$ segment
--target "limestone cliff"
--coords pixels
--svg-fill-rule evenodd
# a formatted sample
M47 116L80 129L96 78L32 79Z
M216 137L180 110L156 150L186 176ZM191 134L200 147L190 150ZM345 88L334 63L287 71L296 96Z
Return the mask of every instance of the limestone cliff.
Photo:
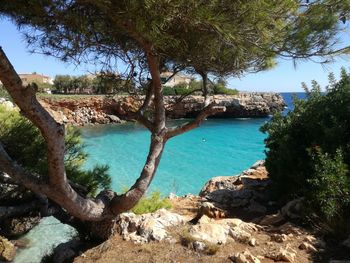
M62 98L56 97L49 97L41 98L41 103L57 118L66 123L80 126L84 125L97 123L100 124L121 122L121 120L128 120L127 112L136 111L141 104L143 97L120 96L108 97L103 96L67 97L62 96ZM210 97L211 101L221 106L226 106L226 112L211 117L222 118L257 117L265 117L271 114L275 111L280 111L284 108L285 104L281 95L274 93L259 93L241 93L237 95L217 95ZM181 96L165 96L165 102L167 113L167 117L172 119L181 118L190 118L194 117L199 113L203 106L204 100L203 96L189 96L181 100Z

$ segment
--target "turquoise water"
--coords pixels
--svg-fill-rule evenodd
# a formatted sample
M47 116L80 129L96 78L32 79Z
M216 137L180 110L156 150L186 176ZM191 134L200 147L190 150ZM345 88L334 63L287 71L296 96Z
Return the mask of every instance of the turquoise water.
M257 160L264 158L264 146L263 142L265 135L259 132L259 128L267 119L208 119L198 128L170 140L167 144L156 175L149 190L159 190L164 194L174 193L181 195L189 193L197 194L206 181L215 176L228 175L235 175L246 169ZM87 145L86 149L89 155L87 168L91 168L94 164L109 164L113 182L112 186L113 190L120 191L133 184L139 175L147 156L150 139L150 133L140 125L133 123L128 123L121 125L114 125L90 127L81 129L84 141ZM168 125L177 125L187 120L173 121Z
M202 126L194 130L174 138L167 143L161 163L150 190L159 190L165 195L171 192L181 195L189 193L197 194L207 180L214 176L227 175L235 175L248 168L257 160L264 158L264 146L263 141L266 136L259 131L260 126L269 119L210 119L205 121ZM128 124L99 126L83 128L82 131L84 140L87 145L86 150L90 154L87 164L87 169L97 163L110 165L110 173L113 179L113 190L120 191L131 186L139 175L147 156L150 135L141 125L129 123ZM60 224L54 218L45 218L39 225L31 230L25 237L30 240L31 248L19 250L14 263L39 262L43 255L51 251L54 246L71 239L75 232L71 227ZM289 108L293 107L290 93L284 93L283 96ZM187 120L182 120L169 123L172 125L179 124ZM296 97L305 98L305 94L299 92Z
M15 259L12 263L39 263L44 256L51 253L54 248L61 243L67 242L72 239L72 237L76 235L75 229L67 225L62 224L56 219L52 217L46 217L41 220L40 224L36 226L30 231L21 238L29 241L28 248L18 250Z

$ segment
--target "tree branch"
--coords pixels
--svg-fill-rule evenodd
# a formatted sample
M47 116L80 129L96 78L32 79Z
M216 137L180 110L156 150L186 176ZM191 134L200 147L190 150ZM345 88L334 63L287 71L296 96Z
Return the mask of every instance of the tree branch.
M166 139L169 139L173 137L181 134L191 130L197 127L199 127L203 120L207 117L214 114L226 111L226 107L222 106L216 106L212 103L201 111L197 117L194 120L187 123L183 125L173 128L169 128L166 133L165 136Z

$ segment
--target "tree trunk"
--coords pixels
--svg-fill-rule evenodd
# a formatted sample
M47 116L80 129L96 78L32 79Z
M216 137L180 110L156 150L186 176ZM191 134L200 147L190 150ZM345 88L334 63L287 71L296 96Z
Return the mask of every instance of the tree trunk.
M200 72L200 74L202 78L203 89L204 103L203 108L208 107L210 103L210 99L208 89L208 78L207 73L203 72Z

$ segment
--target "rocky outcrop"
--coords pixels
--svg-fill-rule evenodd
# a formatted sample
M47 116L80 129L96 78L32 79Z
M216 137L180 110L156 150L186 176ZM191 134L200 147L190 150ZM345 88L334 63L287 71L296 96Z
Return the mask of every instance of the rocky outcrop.
M0 261L10 262L11 261L15 258L16 253L16 249L14 245L8 240L5 238L1 236L0 237Z
M118 95L113 97L91 96L71 98L62 97L62 99L55 97L44 97L40 99L41 103L53 114L55 118L65 123L80 126L90 124L120 123L123 120L130 120L130 116L128 113L137 111L142 103L143 96L124 96ZM220 106L226 106L226 111L211 117L222 118L255 117L265 117L271 114L275 111L281 111L285 105L281 95L274 93L240 93L237 95L216 95L211 97L210 100ZM191 118L197 116L204 104L204 97L191 95L181 100L179 96L165 96L165 105L168 118L174 119L181 118Z
M201 204L208 207L210 202L212 206L211 210L219 211L227 216L238 216L247 219L255 218L261 216L274 209L273 205L268 201L270 200L268 187L270 183L264 163L264 161L258 161L249 169L236 176L227 176L215 177L208 181L202 189L199 195L205 198L208 202ZM204 211L209 209L200 209ZM220 212L216 212L217 215Z
M70 124L76 126L82 126L92 124L98 124L119 123L123 122L116 114L116 103L113 99L100 96L94 96L90 97L63 98L61 99L46 97L39 100L42 105L47 109L56 120L62 122L66 124Z
M135 243L146 243L152 241L171 240L172 238L168 233L166 228L172 226L177 226L185 222L184 218L180 215L168 211L164 209L161 209L153 213L138 215L130 212L121 214L118 218L116 222L116 229L119 234L126 240L131 241Z
M37 205L35 194L21 186L13 183L7 175L0 174L0 235L3 235L7 237L17 237L24 234L40 222L39 209Z
M210 101L216 103L217 105L226 107L226 111L211 117L219 118L244 118L265 117L274 112L283 110L285 104L281 95L274 93L264 93L260 92L246 93L242 92L237 95L215 95L210 97ZM204 103L204 96L188 96L181 102L177 104L178 96L167 96L165 100L167 107L167 113L170 118L189 118L197 116L201 109Z

